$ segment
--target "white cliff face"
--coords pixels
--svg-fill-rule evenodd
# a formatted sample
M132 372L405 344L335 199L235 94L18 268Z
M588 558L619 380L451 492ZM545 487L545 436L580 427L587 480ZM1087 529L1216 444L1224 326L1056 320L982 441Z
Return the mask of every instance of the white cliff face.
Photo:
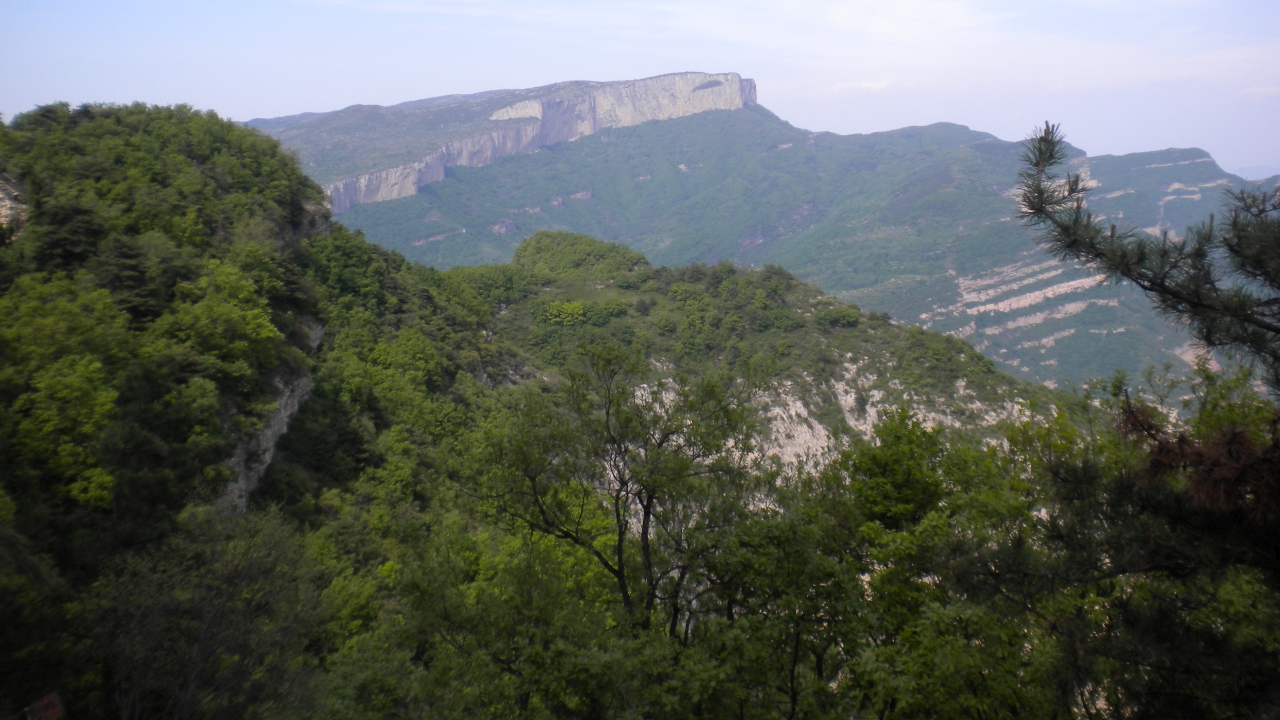
M527 118L542 119L542 103L538 100L526 100L503 108L493 113L489 119L495 121L514 120Z
M441 149L416 163L358 176L333 183L324 188L329 197L332 210L335 214L343 212L358 204L384 201L414 195L420 186L443 180L445 167L485 165L498 158L520 152L530 152L550 143L539 143L539 124L523 124L449 142Z
M715 110L736 110L756 103L755 82L735 74L678 73L640 80L592 85L570 93L555 93L539 98L520 101L495 111L488 120L510 124L445 143L443 147L418 162L342 180L325 186L334 213L341 213L358 204L389 200L414 195L421 186L443 179L445 167L486 165L501 157L587 136L602 129L637 125L652 120L667 120Z
M815 419L815 401L819 390L830 390L849 428L866 439L876 442L875 426L898 408L905 407L927 428L963 428L993 432L1002 424L1022 422L1033 418L1030 404L1021 397L1010 395L995 401L981 402L967 386L967 380L959 380L950 396L930 396L904 389L901 381L867 372L865 357L861 363L847 362L838 377L822 388L808 387L788 381L779 384L776 391L765 399L768 433L760 447L765 455L776 455L785 463L825 461L830 459L836 446L832 430Z
M22 225L26 210L26 206L23 198L17 187L17 183L6 176L0 175L0 225L11 225L18 228Z

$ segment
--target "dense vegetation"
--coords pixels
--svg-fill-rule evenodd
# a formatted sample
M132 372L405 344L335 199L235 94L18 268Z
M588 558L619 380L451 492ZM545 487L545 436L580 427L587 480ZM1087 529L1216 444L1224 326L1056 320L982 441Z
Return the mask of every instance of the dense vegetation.
M0 171L20 182L29 207L0 253L0 454L1 716L56 690L75 717L953 717L1235 717L1273 713L1280 694L1280 571L1261 549L1275 518L1199 497L1194 464L1152 465L1170 441L1190 448L1232 431L1259 448L1274 447L1276 408L1251 390L1248 377L1201 373L1189 388L1187 421L1169 419L1163 386L1075 399L1033 395L959 340L898 326L822 295L778 268L654 267L633 251L580 236L542 232L520 245L511 264L437 271L405 260L328 221L317 189L271 139L190 108L46 106L0 129ZM244 515L217 501L234 472L225 461L262 427L282 384L305 375L314 384ZM795 466L778 461L763 406L788 382L805 392L837 441L829 454ZM842 426L842 403L822 400L848 361L866 362L884 407L872 442ZM969 429L930 428L909 410L918 399L974 405ZM1017 396L1040 404L994 443L975 416Z

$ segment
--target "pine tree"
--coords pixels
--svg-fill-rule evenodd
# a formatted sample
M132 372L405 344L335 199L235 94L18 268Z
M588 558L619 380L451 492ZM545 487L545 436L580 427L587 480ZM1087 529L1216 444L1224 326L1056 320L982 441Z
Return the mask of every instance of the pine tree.
M1055 560L1039 570L1048 597L1079 593L1077 612L1055 615L1050 626L1063 645L1064 677L1084 715L1107 717L1280 717L1280 653L1276 652L1273 615L1280 599L1280 407L1255 393L1246 374L1218 375L1201 366L1196 373L1194 413L1182 422L1171 422L1164 409L1130 397L1120 381L1113 386L1120 453L1138 449L1140 461L1105 462L1106 451L1096 448L1078 458L1050 459L1045 468L1047 496L1056 499L1045 512L1046 546ZM1179 238L1096 222L1086 205L1090 185L1077 173L1056 174L1067 155L1060 127L1048 123L1026 142L1020 188L1021 216L1029 226L1042 230L1040 242L1059 258L1083 262L1116 282L1132 282L1149 296L1158 310L1186 324L1197 341L1256 368L1274 397L1280 394L1280 190L1240 189L1226 193L1226 223L1211 216ZM1224 608L1251 607L1241 614Z
M1130 281L1143 290L1161 311L1187 323L1194 337L1206 347L1261 366L1263 378L1273 393L1280 394L1280 189L1262 190L1240 189L1226 192L1227 222L1216 222L1212 214L1205 223L1189 228L1184 239L1170 237L1166 231L1158 239L1132 227L1105 226L1095 221L1087 206L1088 183L1077 172L1060 176L1053 171L1066 161L1066 144L1058 126L1049 124L1027 141L1020 187L1021 216L1028 225L1043 230L1042 242L1058 257L1084 262L1116 281Z

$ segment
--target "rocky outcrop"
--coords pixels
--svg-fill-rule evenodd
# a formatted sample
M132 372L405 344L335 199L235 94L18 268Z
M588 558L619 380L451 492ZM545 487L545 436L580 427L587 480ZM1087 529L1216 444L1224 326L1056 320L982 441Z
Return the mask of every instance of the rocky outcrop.
M310 377L304 376L287 380L283 377L277 377L274 382L277 388L276 407L268 417L261 432L240 443L231 459L226 463L236 475L236 480L226 487L218 505L233 513L240 514L245 513L250 494L256 489L273 458L276 444L287 430L289 422L310 394L312 383Z
M17 182L5 174L0 174L0 242L21 230L26 216L26 205Z
M652 120L667 120L714 110L736 110L756 103L755 82L735 74L680 73L633 81L589 84L571 92L559 92L514 103L490 114L489 121L500 124L477 134L444 143L441 148L418 162L341 180L326 186L333 213L341 213L358 204L384 201L414 195L421 186L443 179L446 167L486 165L499 158L583 137L603 129L637 125Z
M275 407L265 420L262 430L239 443L232 457L225 462L237 478L226 487L217 505L225 511L239 515L246 511L249 497L258 486L273 458L277 442L287 431L289 423L309 396L312 388L312 379L307 376L294 376L282 371L272 380L277 390ZM323 336L324 328L320 323L312 321L309 325L309 342L313 352L317 349Z
M303 211L297 224L292 227L289 239L295 241L301 239L318 237L329 234L331 230L332 212L325 204L310 200L303 203ZM277 243L278 251L284 250L286 238L282 236Z
M879 376L867 370L867 358L859 362L846 362L835 379L822 387L782 380L765 400L768 431L760 446L765 455L775 455L785 463L827 461L839 444L833 430L817 419L822 406L833 398L848 429L868 440L875 441L876 425L897 409L905 407L927 428L965 428L989 436L999 436L997 431L1003 424L1020 422L1032 418L1031 405L1011 388L1005 388L1002 397L982 402L962 378L956 382L954 392L943 394L925 394L906 389L901 381L884 374Z
M445 167L485 165L498 158L520 152L528 152L551 143L539 141L539 124L526 124L507 128L499 128L486 133L446 143L443 148L416 163L392 168L339 181L325 187L334 214L343 212L358 204L384 201L414 195L420 186L443 180Z

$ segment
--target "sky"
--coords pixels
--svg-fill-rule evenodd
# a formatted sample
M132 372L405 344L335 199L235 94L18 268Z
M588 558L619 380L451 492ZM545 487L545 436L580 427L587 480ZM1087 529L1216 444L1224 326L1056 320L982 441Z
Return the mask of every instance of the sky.
M626 80L680 71L735 72L757 80L759 102L795 126L817 131L865 133L947 120L1017 141L1046 120L1061 124L1070 141L1095 156L1187 146L1205 148L1225 169L1255 178L1280 172L1280 3L1275 0L873 0L600 1L596 0L118 0L110 1L0 0L0 39L5 49L0 74L0 111L5 118L53 101L185 103L239 120L504 88L534 87L567 80Z

